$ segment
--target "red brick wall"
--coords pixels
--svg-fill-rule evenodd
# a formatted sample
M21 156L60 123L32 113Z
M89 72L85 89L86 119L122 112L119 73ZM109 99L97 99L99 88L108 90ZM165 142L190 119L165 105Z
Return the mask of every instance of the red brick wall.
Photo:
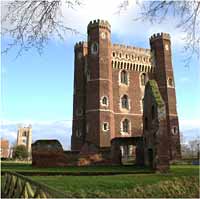
M178 121L178 117L176 107L176 105L175 82L173 87L169 87L167 82L168 78L172 78L174 83L173 71L171 55L171 43L170 38L168 34L162 34L155 36L150 39L150 43L152 51L154 51L155 55L156 66L155 69L155 79L158 83L159 89L164 100L166 105L167 121L167 129L170 139L170 158L173 159L178 159L181 157L180 144L180 138ZM172 135L173 124L174 126L175 124L178 129L177 135Z

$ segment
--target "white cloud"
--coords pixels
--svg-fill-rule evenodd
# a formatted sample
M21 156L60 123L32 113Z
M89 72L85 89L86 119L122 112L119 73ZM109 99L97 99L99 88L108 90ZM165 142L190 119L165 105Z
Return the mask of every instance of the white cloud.
M179 31L175 28L176 24L176 20L173 18L169 18L164 22L160 24L156 23L152 24L146 21L142 22L132 20L139 16L138 15L139 9L137 5L135 0L129 0L129 4L126 10L122 10L121 14L117 14L117 11L119 11L119 5L125 0L83 0L81 6L77 6L73 9L69 8L68 7L65 0L62 0L62 5L61 9L63 17L64 24L69 27L73 28L77 30L81 33L80 35L66 34L65 38L68 42L72 42L74 43L80 40L87 40L87 25L91 20L100 19L108 20L111 26L112 33L118 36L124 44L134 43L141 42L145 43L145 47L149 47L149 42L148 40L151 35L158 32L167 32L171 34L172 40L172 45L176 48L183 45L183 41L181 38L185 35ZM56 43L61 40L56 39ZM124 38L124 41L121 39Z
M192 129L200 129L200 119L196 119L192 120L180 120L179 123L181 130L184 131Z
M66 4L63 3L62 12L64 17L64 21L67 26L72 27L80 31L83 35L76 36L76 40L86 40L87 26L91 20L100 19L108 20L111 25L111 29L112 33L124 39L123 43L128 44L130 43L145 42L147 48L149 45L149 38L152 34L160 32L166 32L170 33L172 40L172 46L177 48L178 47L182 47L184 34L182 32L175 28L176 24L176 20L173 18L169 18L165 21L160 24L158 23L152 24L147 21L142 22L140 21L134 21L134 19L138 17L139 8L134 1L130 1L130 3L126 10L123 11L119 14L115 13L118 11L118 7L123 0L100 0L102 1L96 0L85 0L82 6L75 9L74 10L66 8ZM71 39L70 33L66 39Z

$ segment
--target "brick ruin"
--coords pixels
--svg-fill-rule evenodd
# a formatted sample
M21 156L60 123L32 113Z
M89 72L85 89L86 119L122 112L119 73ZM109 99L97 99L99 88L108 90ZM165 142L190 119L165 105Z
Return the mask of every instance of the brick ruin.
M178 117L176 107L176 99L172 60L170 35L166 33L162 33L154 34L150 39L150 49L141 48L116 44L112 44L111 39L111 25L106 21L100 20L90 21L87 30L88 37L87 42L80 42L75 45L74 50L75 55L74 66L74 90L73 113L73 121L71 143L71 152L64 152L70 156L75 150L78 154L75 163L76 165L103 164L121 164L121 159L123 154L127 154L128 146L135 150L132 154L136 154L136 163L140 165L145 164L150 166L155 169L162 171L167 170L170 160L181 159L180 140ZM144 118L149 118L150 111L153 104L155 107L156 121L150 120L150 129L144 129L146 124ZM162 102L162 107L161 109L156 100L158 93ZM154 90L156 90L157 95L154 95ZM162 148L166 144L168 148ZM90 157L96 157L95 161ZM162 114L165 114L162 119Z

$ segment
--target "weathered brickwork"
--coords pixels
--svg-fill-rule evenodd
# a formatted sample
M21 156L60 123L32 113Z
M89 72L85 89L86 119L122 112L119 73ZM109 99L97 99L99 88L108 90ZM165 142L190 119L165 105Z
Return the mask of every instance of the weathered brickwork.
M180 158L180 144L178 118L176 108L176 101L174 80L171 56L171 51L170 36L165 33L155 35L150 38L150 43L151 49L147 49L115 44L111 44L111 26L107 21L97 20L89 23L87 30L88 38L87 42L80 42L75 45L75 53L74 92L73 121L73 130L71 142L71 146L72 150L80 150L86 142L92 143L99 148L111 146L111 141L113 138L128 137L135 137L142 136L143 128L143 101L145 85L148 79L155 79L157 83L166 106L167 122L167 131L170 137L170 151L171 159Z

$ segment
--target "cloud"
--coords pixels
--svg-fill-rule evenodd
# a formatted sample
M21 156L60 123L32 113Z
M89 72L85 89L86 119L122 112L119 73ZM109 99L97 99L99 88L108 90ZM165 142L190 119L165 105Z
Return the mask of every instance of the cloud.
M180 126L182 131L184 131L192 129L200 129L200 119L188 120L183 120L185 119L181 120L180 119L179 124Z
M61 143L63 147L63 148L68 150L70 149L72 122L71 120L53 121L14 121L2 120L1 123L0 133L2 138L8 139L12 145L15 141L16 143L17 135L17 131L19 126L26 126L30 124L32 125L32 133L33 143L35 140L42 139L58 139Z
M120 41L121 42L127 44L131 43L132 44L136 43L137 44L142 42L147 47L149 47L149 42L148 38L155 33L162 32L166 32L170 33L172 41L172 47L182 47L185 42L181 39L185 36L184 33L175 28L177 24L176 18L169 17L161 23L156 23L152 24L147 21L135 21L134 19L138 17L138 13L140 12L139 8L136 4L136 1L130 1L129 5L126 10L122 10L121 14L116 14L119 9L118 5L124 1L120 0L100 0L102 1L96 0L88 0L84 1L83 5L74 9L74 10L67 8L65 3L63 3L62 8L63 17L64 22L67 26L72 27L76 29L83 34L80 36L76 36L77 40L87 40L87 26L90 21L96 19L103 19L108 20L111 25L112 34L117 35ZM71 39L71 35L68 35L66 39Z
M167 32L171 34L172 40L172 47L182 47L184 42L183 43L182 37L184 37L184 33L176 29L176 19L170 17L162 23L156 23L152 24L147 21L135 21L134 19L138 17L140 10L135 0L128 0L129 4L126 9L121 11L120 14L116 14L119 10L119 6L124 0L88 0L82 1L82 6L77 6L73 9L69 8L65 0L62 0L61 12L63 17L59 20L63 20L64 24L68 27L75 29L82 34L72 34L71 35L69 31L65 36L65 40L69 43L69 42L74 43L81 40L87 40L87 26L90 21L96 19L101 19L108 20L111 25L111 30L113 34L117 36L122 43L127 44L131 44L136 45L139 43L143 43L145 47L149 48L149 42L148 38L153 34L159 32ZM53 38L56 42L60 42L60 38L59 40L58 37Z

